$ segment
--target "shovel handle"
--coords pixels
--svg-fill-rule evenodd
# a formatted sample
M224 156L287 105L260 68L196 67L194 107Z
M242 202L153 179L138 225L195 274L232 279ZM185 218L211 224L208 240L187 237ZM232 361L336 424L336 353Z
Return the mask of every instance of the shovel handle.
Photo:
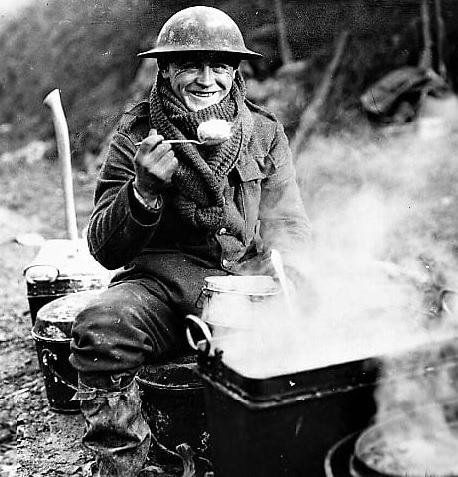
M43 104L51 110L55 130L57 147L59 160L61 167L61 176L64 195L66 226L67 234L69 239L74 240L78 239L77 225L74 198L71 161L70 142L67 122L61 101L59 89L54 89L43 99Z

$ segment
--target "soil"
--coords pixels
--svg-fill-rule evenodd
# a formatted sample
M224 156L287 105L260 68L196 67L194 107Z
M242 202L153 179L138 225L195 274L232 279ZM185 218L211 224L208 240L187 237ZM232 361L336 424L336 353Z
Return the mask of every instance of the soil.
M83 427L82 414L60 414L50 409L38 360L34 341L31 335L31 319L23 270L33 260L40 248L40 239L65 238L65 218L63 214L63 200L58 164L42 157L9 157L5 161L0 155L0 174L2 185L0 215L0 259L2 270L0 277L0 293L2 306L0 312L0 378L3 385L0 392L0 476L81 476L83 466L91 457L80 443ZM81 231L92 206L93 177L83 173L75 175L74 182L78 222Z

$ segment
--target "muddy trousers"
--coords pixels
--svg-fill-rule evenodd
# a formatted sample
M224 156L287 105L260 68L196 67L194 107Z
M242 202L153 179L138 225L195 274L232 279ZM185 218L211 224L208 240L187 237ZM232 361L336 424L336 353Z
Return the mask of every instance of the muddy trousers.
M97 453L99 465L99 476L122 477L135 477L146 459L150 437L150 431L142 415L138 388L134 377L141 367L151 362L157 363L190 351L187 345L183 318L188 313L199 314L200 310L196 307L204 277L225 272L197 266L184 256L173 255L167 257L167 271L156 262L148 265L155 273L155 277L149 276L147 266L139 263L128 270L136 277L127 275L104 291L77 315L73 324L70 362L78 372L80 379L78 397L86 422L86 432L83 439L85 445Z
M137 382L133 378L126 385L120 378L116 380L109 378L112 382L104 389L86 385L80 375L79 390L75 398L79 399L86 426L83 442L85 446L96 453L97 458L90 475L97 477L133 477L138 475L147 457L151 438L151 432L142 414L140 396Z

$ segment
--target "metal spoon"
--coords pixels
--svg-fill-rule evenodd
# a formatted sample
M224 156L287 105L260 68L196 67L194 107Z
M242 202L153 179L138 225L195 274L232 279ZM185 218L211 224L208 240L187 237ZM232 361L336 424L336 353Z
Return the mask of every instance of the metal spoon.
M278 250L272 248L271 253L271 261L277 275L279 279L282 290L284 294L287 309L290 319L293 319L295 316L295 311L291 294L289 289L287 277L285 272L282 258Z
M218 139L201 141L191 139L187 139L181 140L175 139L177 140L163 140L162 143L167 144L191 143L198 145L213 144L218 144L226 140L226 139L220 140L222 139ZM135 143L135 146L140 146L142 143L142 141Z
M173 144L186 143L191 143L199 145L202 145L207 144L211 142L214 142L214 140L208 140L202 141L190 139L178 140L179 139L175 140L171 139L173 140L164 140L163 143Z

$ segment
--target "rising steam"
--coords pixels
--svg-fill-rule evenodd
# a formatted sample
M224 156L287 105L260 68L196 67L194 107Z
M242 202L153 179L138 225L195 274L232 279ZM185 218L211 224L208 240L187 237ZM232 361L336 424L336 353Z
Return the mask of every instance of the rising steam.
M245 375L262 378L377 356L384 359L384 376L376 393L380 423L399 411L409 418L397 435L386 436L386 441L412 443L406 452L421 453L431 460L431 452L438 452L441 460L450 470L452 463L440 452L426 443L446 441L458 449L458 437L452 433L448 424L451 412L458 416L458 385L457 366L450 363L448 357L457 356L458 306L441 313L441 289L458 289L457 239L458 235L458 163L455 152L458 141L458 134L424 139L414 133L398 138L316 138L296 164L303 195L314 228L314 243L311 253L301 258L303 271L307 277L307 285L294 296L301 314L292 320L284 309L272 306L273 314L260 317L252 334L244 333L225 342L223 359L231 367ZM424 459L417 460L422 470L431 469L421 465ZM452 411L446 403L454 403Z

